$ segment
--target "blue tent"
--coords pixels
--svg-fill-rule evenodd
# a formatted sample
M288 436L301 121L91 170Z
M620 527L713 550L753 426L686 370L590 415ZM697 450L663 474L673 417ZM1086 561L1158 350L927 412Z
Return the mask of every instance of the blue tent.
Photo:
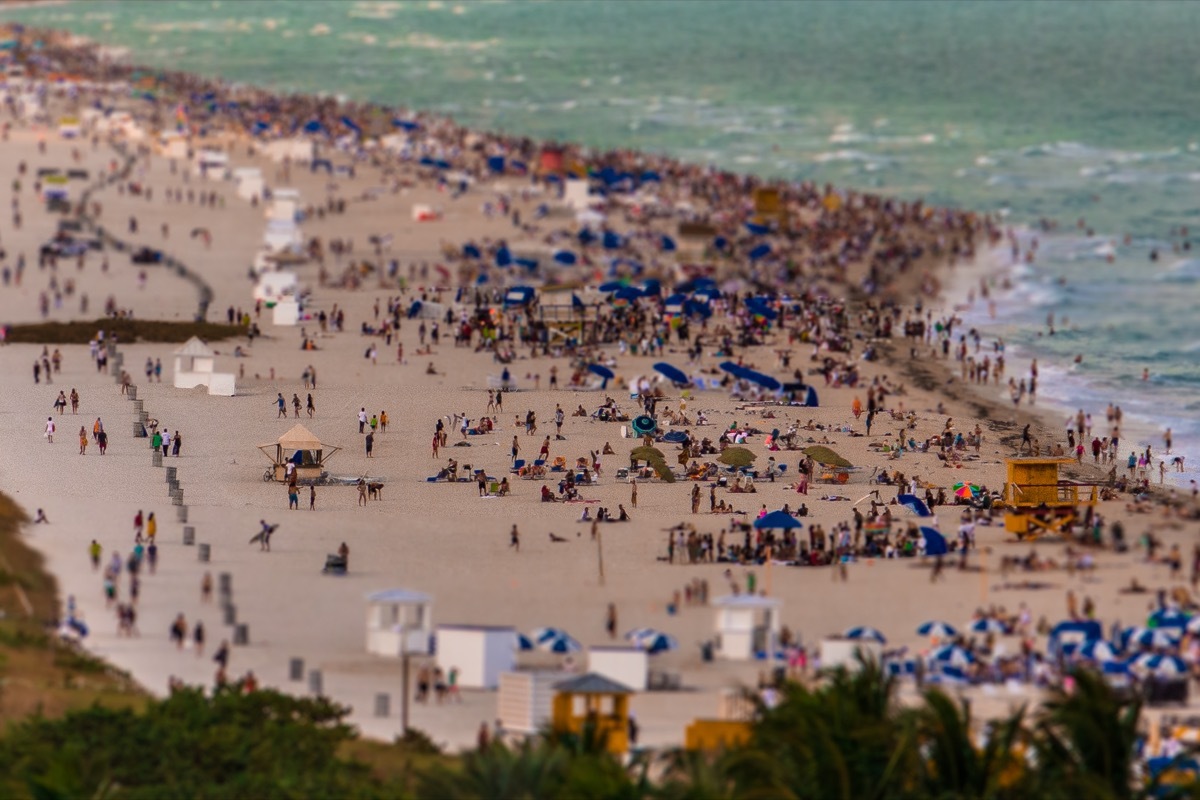
M487 159L487 164L490 170L497 173L503 173L505 168L505 158L501 156L492 156Z
M480 258L482 254L480 250L475 244L463 244L462 252L463 256L469 258Z
M748 255L749 259L753 261L761 259L765 257L771 253L771 248L769 244L764 243L757 246L750 251Z
M689 384L690 382L686 373L682 370L666 362L658 362L653 365L654 370L676 384Z
M768 529L781 529L785 530L801 528L803 524L790 514L781 510L775 510L755 520L754 527L761 530Z
M933 517L932 513L924 501L915 495L911 494L902 494L897 497L899 504L915 512L918 517Z
M495 252L495 264L499 267L507 267L512 265L513 261L511 253L507 247L502 246Z
M674 240L670 236L662 235L660 241L660 246L663 251L668 252L672 252L677 250L677 246Z
M558 263L564 265L572 265L576 264L578 259L575 253L565 250L559 250L554 253L553 260Z
M948 547L945 538L940 532L933 528L928 526L923 526L919 529L925 540L925 551L926 555L945 555L948 551Z
M750 222L746 222L744 226L749 233L753 235L766 235L770 230L768 226Z
M819 401L815 387L809 386L806 393L805 403L804 405L808 407L819 407Z

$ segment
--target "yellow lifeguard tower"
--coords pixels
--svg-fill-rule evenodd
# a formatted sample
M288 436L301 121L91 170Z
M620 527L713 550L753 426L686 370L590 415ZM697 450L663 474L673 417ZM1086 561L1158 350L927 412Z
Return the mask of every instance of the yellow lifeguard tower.
M1072 458L1051 458L1016 458L1007 460L1007 480L1004 498L1007 508L1005 523L1007 530L1016 534L1020 538L1036 537L1047 534L1067 534L1078 518L1080 504L1094 506L1097 501L1097 485L1059 479L1059 465L1074 463Z
M582 734L586 725L593 724L596 735L602 738L608 751L615 754L624 754L628 749L629 699L633 689L594 673L590 673L556 684L551 717L553 730L557 733Z

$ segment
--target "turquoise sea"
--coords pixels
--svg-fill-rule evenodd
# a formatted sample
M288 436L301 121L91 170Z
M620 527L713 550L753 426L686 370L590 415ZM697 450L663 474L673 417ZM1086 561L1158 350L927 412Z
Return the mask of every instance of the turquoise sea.
M1008 341L1014 371L1036 355L1042 374L1040 397L1068 408L1087 407L1102 421L1105 403L1118 402L1158 450L1160 428L1171 425L1177 442L1200 459L1200 336L1194 305L1200 297L1200 112L1195 88L1200 80L1200 4L1181 2L721 2L549 0L545 2L291 2L259 0L124 2L83 2L5 11L2 17L64 28L134 51L135 60L285 89L336 94L443 112L470 126L613 147L640 148L736 170L833 183L999 213L1033 233L1043 220L1056 220L1056 230L1038 232L1039 256L1013 273L1017 289L1000 300L995 321L977 308L967 320ZM1048 314L1055 313L1056 335L1042 337ZM1185 250L1187 226L1197 249Z

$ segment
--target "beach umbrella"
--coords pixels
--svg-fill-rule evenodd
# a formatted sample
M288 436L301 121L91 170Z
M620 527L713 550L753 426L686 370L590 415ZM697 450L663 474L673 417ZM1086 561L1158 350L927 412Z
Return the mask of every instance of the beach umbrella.
M960 482L953 485L953 492L956 497L968 499L974 497L980 490L980 486L973 484L969 484Z
M613 371L607 367L599 364L592 364L588 366L589 371L606 379L612 379L614 375Z
M804 455L808 456L818 463L829 466L848 468L852 466L850 462L830 448L825 446L817 445L803 449Z
M1179 630L1174 628L1162 628L1158 629L1146 628L1128 628L1123 635L1127 646L1134 645L1146 648L1171 648L1181 637Z
M676 250L677 246L674 240L670 236L662 235L660 239L660 247L663 252L672 252Z
M575 253L565 250L558 250L553 255L553 260L558 263L567 266L576 264L578 259Z
M1126 661L1115 660L1111 661L1100 661L1103 674L1108 675L1128 675L1130 671L1130 662Z
M512 258L511 251L506 247L502 246L495 252L495 263L497 267L507 267L512 265Z
M651 628L639 628L629 632L625 637L635 646L651 654L655 654L678 649L678 643L676 639L668 634Z
M597 235L589 229L585 227L580 230L577 234L577 238L582 245L587 245L597 240Z
M972 621L968 626L969 631L976 633L985 633L1003 634L1007 632L1006 628L1000 621L993 618L983 617Z
M661 282L657 279L651 278L643 281L640 287L643 295L648 297L657 296L661 296L662 292ZM636 268L641 266L636 262L629 262Z
M1193 634L1200 633L1200 616L1195 616L1188 621L1185 628L1186 631Z
M944 536L937 530L928 526L922 526L919 530L925 541L925 554L933 556L945 555L948 551L948 546Z
M858 626L846 630L843 635L845 638L858 641L874 641L883 644L887 643L886 637L878 629L868 626Z
M958 667L964 667L971 664L976 660L974 655L964 648L956 645L947 645L936 649L930 655L930 661L939 664Z
M469 258L480 258L482 254L480 250L475 244L463 244L462 252L463 256Z
M1131 668L1139 671L1150 672L1162 676L1175 676L1187 674L1189 665L1179 656L1167 654L1143 654L1132 660Z
M582 648L581 644L576 640L564 633L563 635L549 639L539 641L537 645L538 649L557 654L563 654L576 652L580 652Z
M358 124L348 116L342 116L340 120L343 125L356 133L361 134L362 130Z
M314 119L308 121L302 126L302 130L307 133L317 133L324 130L324 125L318 120Z
M771 253L771 248L769 244L763 243L752 249L748 254L748 258L752 261L760 260Z
M664 442L680 444L688 440L688 436L686 432L682 431L671 431L662 436L661 440Z
M1154 628L1186 628L1191 619L1191 616L1181 611L1170 609L1159 609L1150 615L1147 622L1147 627Z
M898 503L903 507L913 512L919 517L933 517L932 513L924 501L913 494L902 494L897 497Z
M742 374L738 377L760 386L770 391L778 391L783 388L781 382L775 378L771 376L751 369L743 368Z
M731 361L727 361L720 364L719 368L737 378L742 379L749 370L745 367Z
M659 633L656 629L645 627L633 628L625 634L624 638L635 645L640 639Z
M532 651L535 647L535 643L529 636L516 632L514 635L514 649L521 651Z
M956 628L949 624L941 621L927 621L918 626L916 630L919 635L935 637L942 639L954 638L958 633Z
M641 290L635 287L629 286L625 286L613 293L613 298L617 300L632 301L640 298L644 295Z
M539 263L536 259L524 258L516 258L513 263L532 271L537 269Z
M769 226L751 222L747 222L743 225L749 234L756 235L764 235L770 232Z
M623 241L619 234L612 231L604 231L602 244L605 249L618 249L623 245Z
M756 459L756 455L747 448L738 446L732 446L727 448L719 455L717 459L720 463L739 468L748 466Z
M487 159L488 168L493 172L498 173L503 173L505 168L505 158L502 156L492 156Z
M576 650L580 649L579 643L575 640L564 630L553 627L541 627L532 631L529 637L537 649L548 650L555 652L571 652L571 650L563 650L551 649L557 646L564 646L559 643L564 643L568 646L573 643Z
M418 122L411 120L407 120L396 118L391 123L396 127L406 131L412 131L418 129L420 126Z
M615 292L627 286L628 284L627 280L622 279L618 279L603 283L598 287L601 292Z
M1076 653L1079 657L1102 663L1112 662L1118 660L1117 650L1108 642L1103 640L1092 640L1082 645Z
M779 510L775 510L755 520L754 527L761 530L772 529L780 529L784 530L795 529L803 527L801 522L789 513Z
M654 370L666 378L674 383L681 384L689 384L690 382L686 373L682 370L666 362L659 362L653 365Z
M644 445L633 449L630 455L631 461L641 461L652 462L656 461L665 462L665 456L662 451L654 447Z

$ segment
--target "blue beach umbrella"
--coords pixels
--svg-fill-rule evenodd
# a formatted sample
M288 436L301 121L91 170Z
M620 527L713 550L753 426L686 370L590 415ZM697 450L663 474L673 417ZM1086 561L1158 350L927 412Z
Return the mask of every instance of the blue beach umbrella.
M314 119L308 121L302 126L302 130L307 133L318 133L324 131L324 125L318 120Z
M935 663L940 664L959 667L964 667L971 664L977 659L966 649L956 645L947 645L936 649L930 655L930 660Z
M618 234L612 231L605 231L603 235L603 247L607 249L618 249L623 246L624 243L622 237Z
M342 116L340 120L343 125L361 135L363 129L348 116Z
M814 387L810 386L807 389L804 405L808 407L819 407L819 401L817 393Z
M1153 629L1149 628L1128 628L1123 635L1127 647L1133 645L1154 648L1171 648L1181 637L1181 633L1178 629L1172 628Z
M521 651L532 651L535 647L535 643L531 638L518 632L514 634L514 649Z
M1188 614L1177 610L1167 609L1159 609L1150 615L1147 622L1147 627L1154 628L1186 628L1191 618Z
M487 159L488 168L493 172L500 173L504 172L505 166L505 158L502 156L492 156Z
M916 630L919 635L935 637L946 639L955 637L958 633L957 629L948 623L940 621L927 621L918 626Z
M507 267L512 265L512 256L510 250L506 247L500 247L495 254L495 264L499 267Z
M971 632L978 633L985 633L1002 634L1006 633L1006 628L999 620L985 617L973 620L967 627Z
M1188 664L1180 656L1165 654L1144 654L1132 660L1131 668L1135 670L1153 673L1162 676L1176 676L1188 673Z
M462 250L463 256L469 258L480 258L482 254L479 248L473 244L464 244Z
M750 222L743 224L748 233L755 235L764 235L770 232L769 227L761 224Z
M577 652L582 651L582 645L564 632L557 636L537 641L537 648L551 653L562 654Z
M919 517L933 517L932 513L924 501L913 494L901 494L896 498L899 504L914 513Z
M779 391L782 387L780 381L773 377L753 370L744 369L741 377L750 382L758 385L770 391Z
M625 286L613 293L614 299L630 301L638 299L643 296L643 292L638 288L630 286Z
M886 637L878 629L867 626L857 626L849 629L843 634L845 638L853 640L866 641L874 641L883 644L887 643Z
M526 269L532 271L537 269L539 263L536 259L524 258L516 258L513 263Z
M554 253L553 260L558 263L564 265L572 265L576 264L578 259L575 253L565 250L559 250Z
M588 368L589 371L605 379L606 380L613 379L615 375L612 370L607 367L600 364L591 364Z
M754 527L759 530L776 529L787 530L801 528L803 524L790 514L781 510L775 510L755 520Z
M581 228L577 234L577 238L581 244L586 245L596 241L598 236L588 228Z
M690 380L684 371L666 362L658 362L653 365L654 370L666 378L674 383L681 384L689 384Z
M664 235L660 239L660 247L662 251L669 252L677 251L677 246L674 240L670 236Z
M763 243L753 248L748 254L748 258L752 261L760 260L771 253L771 248L769 244Z
M598 287L599 291L608 293L615 292L627 286L626 282L622 280L614 280L603 283Z
M925 541L925 554L935 556L944 555L948 552L948 548L945 538L940 532L933 528L928 526L922 526L919 530Z
M651 635L646 636L638 640L637 645L651 655L677 650L679 645L677 640L673 637L663 632L657 631Z
M1093 640L1085 643L1076 651L1077 655L1082 658L1102 663L1110 662L1118 660L1118 655L1116 650L1109 642L1102 640Z

